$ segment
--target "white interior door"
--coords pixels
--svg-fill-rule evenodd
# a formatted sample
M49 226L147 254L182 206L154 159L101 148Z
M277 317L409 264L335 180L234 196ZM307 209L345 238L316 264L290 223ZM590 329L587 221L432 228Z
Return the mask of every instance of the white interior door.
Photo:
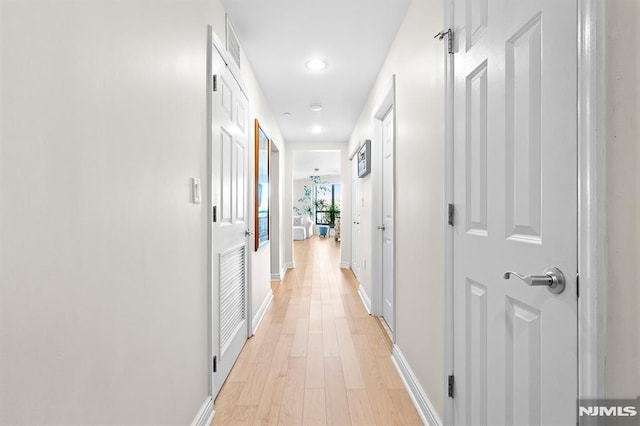
M361 208L360 183L358 176L358 159L356 155L352 160L352 219L352 235L351 258L351 268L355 276L359 281L360 267L360 212Z
M212 183L211 187L212 237L212 339L215 370L213 374L213 398L217 395L247 338L248 239L244 232L248 229L247 189L249 180L248 157L248 101L215 48L213 54L213 68L217 89L212 95L212 131L211 164Z
M453 282L454 290L454 418L457 425L576 425L577 367L577 81L577 2L552 0L454 0L454 178ZM516 277L503 278L506 271L545 276L545 267L559 267L566 279L566 289L555 295L545 286L530 286Z
M381 230L382 234L382 287L383 317L390 329L394 331L394 209L394 142L395 137L394 124L394 112L392 106L382 120L382 175L381 179L382 193L382 215L383 225Z

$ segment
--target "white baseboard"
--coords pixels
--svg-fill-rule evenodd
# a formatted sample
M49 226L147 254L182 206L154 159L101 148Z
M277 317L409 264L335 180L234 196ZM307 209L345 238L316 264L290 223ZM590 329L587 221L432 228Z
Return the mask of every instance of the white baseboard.
M191 425L192 426L210 426L213 420L215 414L212 396L208 396L207 398L196 415Z
M430 426L442 426L443 423L412 370L398 346L394 345L392 353L392 360L418 412L424 424Z
M288 270L288 269L285 263L279 273L275 274L271 274L271 280L274 281L280 281L284 280L286 274Z
M289 262L285 263L285 268L288 269L294 269L295 267L295 263L293 262Z
M368 313L371 314L371 302L362 285L360 285L358 291L358 293Z
M260 324L263 319L266 312L273 299L273 294L271 290L269 290L266 295L264 300L257 312L252 321L252 335L255 333Z
M350 262L341 262L340 264L340 268L343 269L350 269L351 267L351 266Z

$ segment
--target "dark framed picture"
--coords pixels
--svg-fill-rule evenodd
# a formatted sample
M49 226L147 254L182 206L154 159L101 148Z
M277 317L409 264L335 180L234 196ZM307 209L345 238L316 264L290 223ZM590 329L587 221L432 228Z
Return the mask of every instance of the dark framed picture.
M270 236L269 225L270 173L270 140L259 124L258 119L255 119L255 213L255 251L268 244Z
M371 172L371 141L367 139L360 148L357 154L358 156L358 177L363 177L367 175Z

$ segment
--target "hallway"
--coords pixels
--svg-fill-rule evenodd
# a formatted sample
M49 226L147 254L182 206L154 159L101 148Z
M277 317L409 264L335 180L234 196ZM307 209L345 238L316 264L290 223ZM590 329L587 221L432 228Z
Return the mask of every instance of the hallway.
M295 268L288 272L283 282L272 282L274 299L257 332L246 344L215 402L214 425L237 424L305 424L418 425L422 423L391 360L389 343L376 319L368 315L357 293L357 284L350 270L339 269L340 245L332 239L313 238L303 241L295 241Z

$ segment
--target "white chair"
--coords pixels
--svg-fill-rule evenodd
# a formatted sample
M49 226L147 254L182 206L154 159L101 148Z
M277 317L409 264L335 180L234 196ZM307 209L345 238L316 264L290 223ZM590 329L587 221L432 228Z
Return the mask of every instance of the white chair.
M309 238L313 235L313 221L309 217L305 215L306 216L294 216L293 221L293 240L297 241L302 240Z
M310 238L314 235L313 228L313 223L312 219L307 216L304 216L302 220L302 224L305 228L305 229L306 238Z

